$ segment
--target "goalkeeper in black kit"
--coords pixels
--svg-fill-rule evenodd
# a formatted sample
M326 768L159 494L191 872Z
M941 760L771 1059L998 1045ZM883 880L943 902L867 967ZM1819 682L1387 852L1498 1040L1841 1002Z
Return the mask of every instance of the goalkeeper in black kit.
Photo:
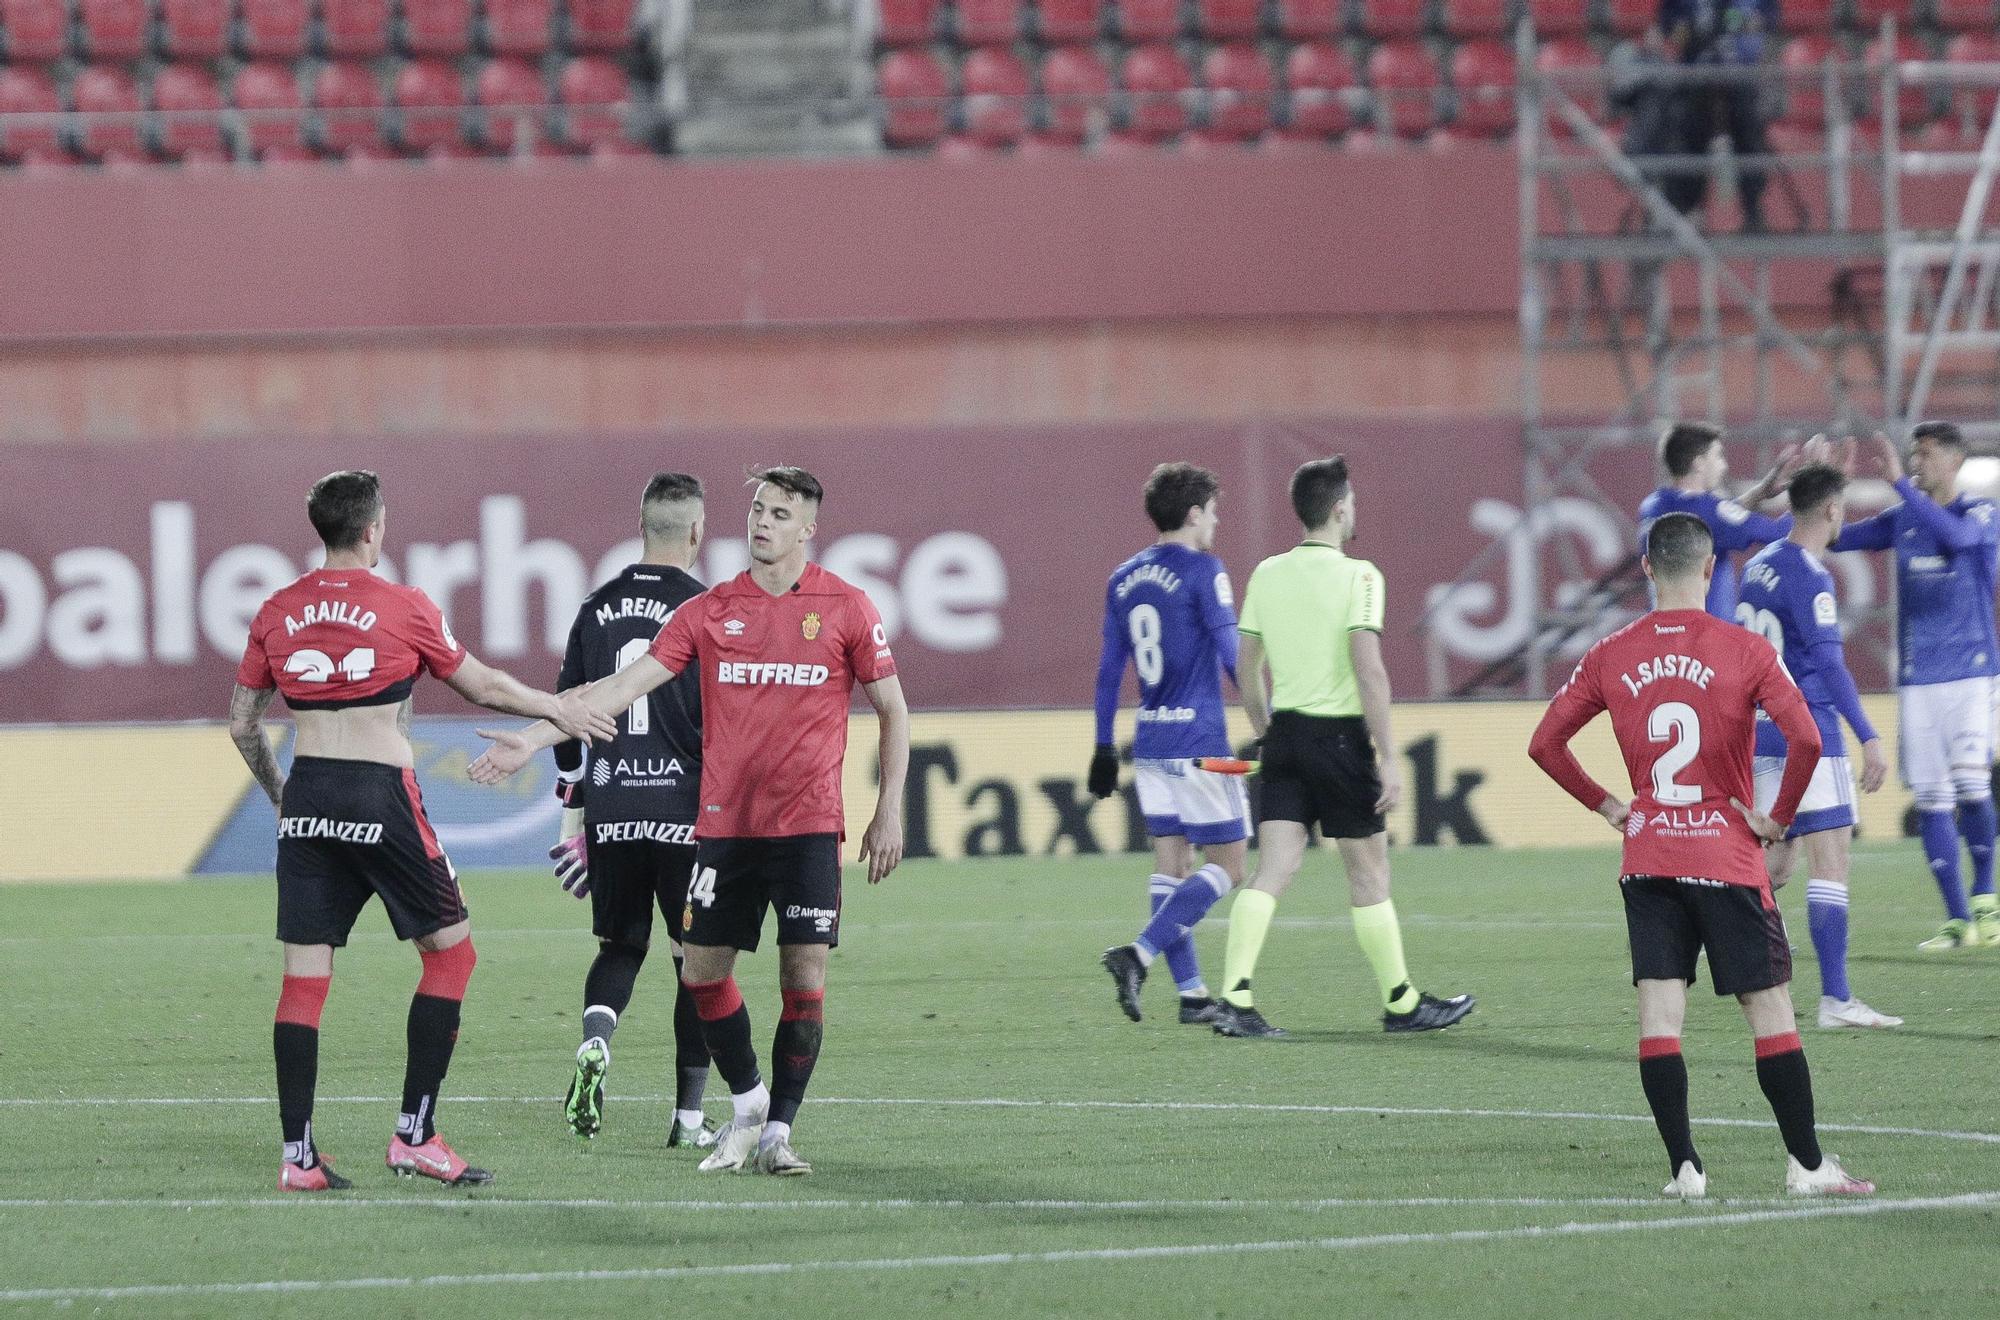
M682 925L695 858L694 831L701 777L701 703L698 671L692 668L638 700L619 717L616 737L587 749L578 740L557 745L558 793L565 802L559 841L550 852L565 890L590 902L599 951L585 979L582 1040L564 1107L565 1120L578 1136L591 1138L601 1130L612 1037L633 995L636 978L649 953L655 903L664 917L675 966L676 1104L667 1145L707 1147L716 1137L700 1110L710 1063L693 999L680 980ZM697 478L664 472L650 479L641 502L644 556L587 597L570 632L561 673L565 686L603 679L643 654L675 610L705 589L690 573L704 533L703 489Z

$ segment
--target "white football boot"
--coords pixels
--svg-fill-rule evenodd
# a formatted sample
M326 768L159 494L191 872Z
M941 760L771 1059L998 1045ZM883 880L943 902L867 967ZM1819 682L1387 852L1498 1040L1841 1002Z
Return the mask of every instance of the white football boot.
M1876 1190L1874 1183L1855 1178L1846 1172L1835 1155L1823 1154L1819 1169L1807 1171L1793 1156L1787 1155L1785 1194L1793 1196L1844 1196L1863 1197L1873 1195Z
M811 1165L796 1154L786 1139L780 1138L760 1148L751 1165L752 1171L775 1176L802 1176L812 1173Z
M1891 1028L1903 1025L1902 1018L1878 1012L1855 997L1844 1001L1822 996L1819 1001L1818 1026L1822 1029L1857 1028Z
M699 1163L699 1170L705 1172L727 1171L741 1172L757 1153L759 1141L764 1126L761 1120L754 1124L742 1126L733 1121L724 1125L717 1134L713 1151Z
M1682 1199L1702 1199L1706 1197L1706 1174L1691 1161L1683 1161L1674 1179L1663 1188L1663 1196Z

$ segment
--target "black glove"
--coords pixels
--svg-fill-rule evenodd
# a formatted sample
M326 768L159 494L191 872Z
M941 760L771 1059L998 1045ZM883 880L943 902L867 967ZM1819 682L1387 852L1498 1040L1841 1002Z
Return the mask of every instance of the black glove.
M1119 759L1115 748L1110 745L1098 745L1094 751L1087 778L1087 788L1092 796L1099 799L1108 798L1117 792L1119 772Z

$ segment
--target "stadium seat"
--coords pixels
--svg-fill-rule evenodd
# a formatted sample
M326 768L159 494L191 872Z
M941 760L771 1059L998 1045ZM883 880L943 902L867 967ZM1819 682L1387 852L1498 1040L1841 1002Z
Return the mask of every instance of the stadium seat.
M1117 0L1118 33L1126 43L1169 40L1179 34L1179 0Z
M1828 59L1839 59L1839 52L1830 38L1822 35L1798 36L1787 42L1779 57L1780 67L1787 72L1785 107L1779 121L1794 129L1822 132L1825 126L1825 99L1822 66Z
M1780 6L1778 25L1780 30L1787 33L1824 35L1831 33L1835 26L1838 0L1786 0Z
M1259 30L1263 0L1198 0L1195 23L1202 36L1215 39L1243 39L1256 37Z
M1386 42L1376 47L1367 61L1368 82L1377 100L1383 128L1401 138L1420 138L1429 132L1436 124L1436 94L1440 79L1436 60L1424 45L1414 42Z
M1883 17L1894 17L1899 32L1908 33L1915 23L1918 6L1915 0L1854 0L1855 23L1863 35L1877 34Z
M1975 128L1982 129L1993 114L2000 89L1990 84L1982 87L1961 84L1955 87L1951 97L1951 108L1954 116L1971 118ZM1945 59L1953 63L2000 63L2000 37L1989 31L1961 34L1953 38L1946 48Z
M626 49L634 41L634 21L638 0L569 0L564 9L566 23L564 49L573 51L614 52Z
M160 50L168 57L183 60L219 58L228 51L232 8L230 0L160 0L158 11L158 30Z
M1279 33L1289 40L1298 41L1331 39L1340 33L1343 21L1344 0L1276 0L1276 20Z
M221 116L223 101L218 83L206 68L199 65L170 65L159 68L151 81L148 100L155 114L153 121L153 140L161 156L175 160L211 153L220 153L224 146Z
M1171 45L1136 46L1128 55L1119 71L1119 83L1124 95L1124 131L1139 141L1157 143L1175 137L1187 128L1188 117L1183 98L1192 85L1192 75L1185 61Z
M1044 128L1040 138L1046 144L1070 146L1079 145L1092 135L1093 120L1101 121L1107 114L1112 79L1107 68L1091 46L1062 47L1049 52L1040 69L1042 90L1045 103Z
M320 50L329 58L342 59L373 58L386 53L390 47L392 16L389 0L320 0L321 26Z
M1238 42L1213 47L1203 59L1200 80L1207 91L1206 136L1213 140L1237 142L1259 138L1272 124L1273 80L1271 68L1260 49L1251 42Z
M1603 62L1588 41L1581 37L1566 37L1546 42L1536 53L1537 69L1546 74L1558 74L1566 72L1597 72L1602 70ZM1576 82L1560 83L1562 88L1594 122L1602 124L1607 120L1602 82ZM1568 121L1551 112L1548 118L1550 132L1565 138L1572 136Z
M877 8L877 40L882 45L891 47L928 44L934 38L938 15L942 7L942 0L879 0Z
M892 147L931 147L946 133L950 90L945 70L928 50L898 49L885 55L878 66L878 88L884 104L882 131L885 144Z
M86 59L100 63L132 62L144 55L149 45L150 17L146 0L77 0L77 26L79 53Z
M1635 36L1643 32L1656 21L1659 8L1657 0L1606 0L1606 15L1611 32L1618 36ZM1788 12L1790 4L1784 6Z
M971 47L1009 45L1020 36L1023 15L1021 0L960 0L956 8L958 41L962 44Z
M310 28L310 14L307 0L244 0L240 15L238 45L245 56L254 59L294 59L306 52Z
M1463 42L1453 53L1451 68L1452 82L1456 95L1456 110L1452 130L1461 137L1492 138L1512 133L1516 122L1515 91L1516 86L1515 63L1512 51L1495 40Z
M1867 44L1863 58L1870 75L1862 99L1858 121L1872 124L1880 121L1881 111L1878 75L1888 51L1879 37ZM1920 126L1931 118L1929 90L1926 85L1906 82L1900 88L1897 100L1898 115L1901 127L1908 129ZM1893 57L1898 62L1928 59L1929 55L1922 42L1913 34L1898 32Z
M647 149L626 137L625 114L632 95L624 71L611 60L594 56L573 58L562 67L556 83L557 100L565 107L561 120L564 145L589 150L593 155L650 154Z
M1590 19L1590 0L1527 0L1526 10L1539 39L1580 35L1588 31Z
M1423 32L1428 0L1360 0L1360 28L1367 35L1374 38L1409 38L1418 36Z
M1996 21L1994 0L1934 0L1934 10L1938 25L1948 32L1993 32Z
M318 143L329 154L346 155L377 150L383 145L379 110L382 104L380 88L368 67L357 63L333 62L321 68L312 86L311 103L317 113Z
M484 0L485 47L494 53L537 56L555 48L555 0Z
M1345 133L1353 123L1352 105L1358 81L1353 63L1343 48L1330 41L1298 44L1287 55L1284 80L1289 91L1287 121L1282 135L1292 138L1323 138Z
M453 57L465 54L471 48L473 21L473 0L402 0L403 20L402 47L412 55Z
M965 145L988 149L1009 146L1019 142L1027 132L1032 83L1026 65L1008 49L991 47L973 50L959 71L964 111Z
M1510 0L1441 0L1442 29L1453 38L1494 37L1508 31Z
M479 117L482 140L490 150L511 151L524 143L532 147L541 143L540 125L549 96L541 74L531 62L515 57L499 57L481 66L474 81L474 97L481 110Z
M229 90L231 103L241 111L246 145L262 160L273 150L288 151L303 150L301 100L296 76L291 66L268 62L244 65L237 73Z
M130 73L119 67L89 66L80 70L69 86L70 107L76 114L73 142L81 156L101 160L130 159L143 156L140 117L141 103L137 87Z
M1037 35L1040 42L1049 45L1094 41L1100 33L1102 9L1100 0L1039 0L1035 5Z
M61 109L57 86L46 69L24 65L0 65L0 159L16 162L32 159L64 156L58 121L54 117ZM19 122L8 116L29 114L51 116L33 124Z
M414 60L403 63L397 70L391 85L391 104L397 110L395 139L406 153L421 154L462 142L465 96L462 81L451 65L439 60Z
M0 0L0 51L9 62L16 64L44 63L56 61L65 54L70 16L63 0Z

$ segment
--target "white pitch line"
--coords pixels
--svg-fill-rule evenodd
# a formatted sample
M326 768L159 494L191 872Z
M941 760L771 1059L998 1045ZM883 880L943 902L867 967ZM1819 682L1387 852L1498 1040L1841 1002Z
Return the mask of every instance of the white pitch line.
M969 1108L1248 1113L1509 1119L1536 1121L1582 1121L1653 1124L1652 1116L1584 1111L1361 1105L1321 1105L1248 1102L1076 1100L993 1098L810 1097L813 1106L889 1106L931 1108ZM32 1097L0 1099L0 1107L123 1106L243 1106L276 1104L272 1097ZM1911 1137L2000 1146L2000 1133L1847 1123L1820 1122L1817 1131L1860 1135ZM492 1104L553 1105L561 1102L558 1096L446 1096L451 1104ZM1772 1120L1694 1116L1690 1121L1695 1126L1774 1130ZM390 1104L399 1100L388 1096L320 1096L315 1104ZM669 1098L658 1094L609 1096L621 1103L666 1103Z
M993 1200L887 1198L869 1199L810 1199L794 1201L662 1200L622 1200L605 1198L367 1197L291 1196L248 1198L0 1198L0 1211L58 1209L261 1209L269 1207L336 1208L425 1208L458 1212L472 1206L512 1209L573 1209L772 1212L777 1211L992 1211L1123 1212L1153 1210L1263 1210L1318 1211L1397 1208L1647 1208L1685 1210L1688 1204L1657 1197L1435 1197L1275 1199L1244 1198L1087 1200L1041 1199ZM1786 1198L1716 1198L1704 1204L1724 1208L1791 1204Z
M1453 1244L1737 1226L1799 1220L1977 1208L2000 1204L2000 1192L1978 1192L1955 1196L1815 1204L1789 1208L1639 1220L1583 1221L1509 1228L1014 1253L678 1266L648 1268L303 1280L281 1280L0 1290L0 1302L103 1300L197 1296L285 1294L388 1289L567 1283L641 1282L720 1277L777 1276L802 1273L887 1271L1214 1257L1260 1253L1353 1250L1363 1248L1449 1243Z

